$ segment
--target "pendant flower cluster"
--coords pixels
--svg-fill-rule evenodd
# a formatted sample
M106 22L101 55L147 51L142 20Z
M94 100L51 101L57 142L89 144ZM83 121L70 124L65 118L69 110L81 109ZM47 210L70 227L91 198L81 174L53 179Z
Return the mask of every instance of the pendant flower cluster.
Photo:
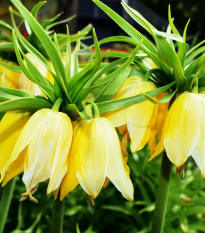
M131 201L133 200L133 187L129 175L129 169L125 163L123 158L119 140L117 133L110 121L104 118L96 118L88 120L82 120L76 123L73 130L71 121L67 114L49 109L41 109L32 115L27 112L22 112L16 111L6 113L1 122L0 127L0 134L2 138L0 146L3 152L0 162L0 167L1 181L3 181L3 186L14 177L24 171L22 179L26 187L26 191L23 195L22 201L28 196L32 201L37 201L32 195L39 183L49 180L47 191L48 194L60 188L61 200L79 184L93 198L97 197L105 181L106 177L108 177L125 198ZM7 132L6 136L4 132Z

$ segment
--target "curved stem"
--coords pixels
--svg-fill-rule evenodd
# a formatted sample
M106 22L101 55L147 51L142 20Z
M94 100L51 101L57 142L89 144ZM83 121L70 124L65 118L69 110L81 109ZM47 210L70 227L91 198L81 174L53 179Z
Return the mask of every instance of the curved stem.
M3 233L7 218L11 202L13 195L14 190L16 181L16 180L14 177L3 189L0 204L0 233Z
M160 175L159 184L155 209L152 225L151 233L162 233L164 224L166 209L167 205L168 197L170 182L171 175L172 169L172 164L168 158L165 152L164 152L162 157L161 170Z
M64 202L59 200L59 196L56 200L53 200L52 216L51 223L51 231L49 232L54 233L63 233L63 226L64 210Z

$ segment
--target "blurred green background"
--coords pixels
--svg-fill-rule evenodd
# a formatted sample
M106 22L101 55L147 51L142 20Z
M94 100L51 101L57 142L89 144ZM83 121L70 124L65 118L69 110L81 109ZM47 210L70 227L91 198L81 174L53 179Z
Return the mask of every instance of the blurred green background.
M149 232L151 225L155 203L155 198L160 170L161 156L159 156L152 161L147 163L150 154L147 147L137 153L129 155L128 163L131 169L131 178L133 182L135 191L135 198L132 203L123 198L119 191L110 183L107 188L102 190L100 194L95 201L94 207L85 193L79 186L65 198L65 208L64 233L124 233L142 233ZM189 158L186 168L186 174L184 178L177 176L174 167L172 177L164 231L164 233L180 233L184 232L193 233L200 233L205 232L205 183L201 176L200 172L193 161ZM46 196L46 188L47 184L40 184L38 190L34 196L38 199L39 203L35 204L28 200L19 203L19 199L25 188L20 178L17 178L17 183L9 214L8 220L5 231L7 233L42 233L49 232L51 218L51 214L53 195Z
M131 178L133 182L135 190L135 198L133 202L127 202L110 182L107 188L102 190L99 196L95 201L95 206L92 205L85 192L79 186L65 198L65 208L64 233L142 233L149 232L152 220L160 170L161 156L159 156L149 163L149 151L147 147L137 153L129 155L128 163L131 170ZM179 233L183 232L192 233L200 233L205 232L205 183L201 176L200 172L193 161L189 158L186 168L186 174L184 178L177 176L173 166L173 172L169 196L164 233ZM23 202L19 202L21 193L25 192L25 188L19 176L18 178L5 230L5 233L45 233L49 232L51 218L51 214L53 195L46 196L46 190L47 184L40 184L35 196L39 201L38 205L27 200ZM204 39L204 31L203 27L205 11L204 0L191 1L185 0L181 1L153 0L143 0L142 3L147 7L142 9L142 14L147 12L148 9L166 20L167 14L168 4L171 3L172 14L175 19L175 23L179 28L183 29L188 19L192 18L188 32L192 39L200 40ZM102 25L104 15L101 20L101 14L97 15L96 9L90 0L67 1L60 1L48 0L47 8L40 14L40 17L49 17L57 12L67 3L64 18L74 13L78 13L77 21L70 26L74 32L83 27L82 22L86 24L92 21L100 35L104 36L111 35L108 33L120 33L118 28L116 32L112 23ZM0 0L0 18L9 20L8 11L9 1ZM92 14L88 17L80 12L80 5L83 1L89 7L90 3L93 8ZM123 14L120 8L120 0L110 1L103 1L115 7ZM37 1L24 1L28 7L33 6ZM111 30L106 34L105 28ZM161 27L163 30L163 24L161 21ZM3 190L0 189L0 196Z

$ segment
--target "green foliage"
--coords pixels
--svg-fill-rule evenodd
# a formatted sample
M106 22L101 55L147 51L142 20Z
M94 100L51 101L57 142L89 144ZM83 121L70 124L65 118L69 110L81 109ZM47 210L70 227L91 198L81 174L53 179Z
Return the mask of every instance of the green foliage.
M65 198L65 208L64 233L106 233L112 233L114 232L123 233L127 232L132 233L145 233L150 231L159 176L161 158L159 157L149 162L149 150L147 146L144 149L132 155L130 153L128 163L131 170L131 178L133 182L135 191L135 197L133 202L126 201L110 182L108 187L102 190L100 194L95 201L95 206L93 206L86 194L79 186ZM195 233L204 232L204 222L205 212L204 208L205 196L204 190L205 184L201 177L200 171L196 166L194 162L190 159L187 164L185 177L178 177L173 168L173 171L166 217L164 232L169 233L187 233L185 232ZM49 232L50 228L51 214L53 195L45 196L47 184L40 184L36 196L39 202L38 205L29 201L18 202L20 195L24 192L25 188L20 179L18 179L13 200L6 227L5 232L16 233L34 233Z

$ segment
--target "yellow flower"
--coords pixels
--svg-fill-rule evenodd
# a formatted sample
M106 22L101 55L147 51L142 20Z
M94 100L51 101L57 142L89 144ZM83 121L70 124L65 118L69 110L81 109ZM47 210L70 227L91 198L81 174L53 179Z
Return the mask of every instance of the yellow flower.
M185 92L175 100L170 109L168 113L167 119L163 130L161 139L158 144L154 153L151 158L152 159L160 153L165 149L168 157L172 163L174 163L176 167L182 166L186 161L189 156L192 156L201 170L203 176L205 176L205 122L204 118L205 114L205 94L196 94Z
M30 115L28 112L16 111L10 111L5 114L0 123L0 148L1 152L0 167L0 182L2 181L9 165L9 161L11 157L12 151L19 136L22 130L22 129L30 117ZM23 163L20 163L18 167L14 170L12 169L10 172L11 178L19 174L23 171ZM24 157L25 155L25 151L23 151L20 157Z
M7 68L2 65L0 65L0 86L11 88L19 89L18 81L19 79L19 73L13 71ZM6 62L11 65L15 65L15 64L11 62ZM0 60L1 61L2 61L1 57Z
M132 152L135 152L143 148L150 139L155 140L157 115L158 111L158 105L154 104L147 100L142 102L128 107L120 110L109 112L103 115L103 116L107 118L112 122L115 127L118 127L127 124L128 131L131 139L131 143L130 147ZM139 94L141 92L145 92L150 91L155 89L156 87L152 82L144 81L141 78L133 76L128 78L123 85L115 95L112 99L119 99L133 96Z
M104 117L87 120L82 120L75 124L72 144L68 162L68 171L61 185L61 201L65 196L66 194L74 189L80 182L81 187L92 197L96 199L104 183L107 176L115 186L122 194L127 199L133 201L133 187L129 175L129 169L124 161L118 136L111 122Z
M21 73L19 77L18 84L20 88L21 89L29 92L34 95L44 95L44 94L41 90L38 85L34 83L26 77L24 73ZM33 64L41 73L44 77L45 77L51 82L53 82L53 78L50 73L45 66L41 63L32 55L28 53L29 54L26 54L27 57Z
M8 180L7 175L10 179L12 173L16 170L18 170L20 165L19 160L24 162L24 174L22 179L26 186L26 195L31 197L32 192L39 183L50 179L47 191L49 193L59 188L60 184L68 169L68 157L72 136L72 125L69 117L65 114L60 112L56 112L50 109L41 109L32 115L32 116L24 127L19 136L6 167L7 173L5 179ZM23 159L20 158L23 152L25 155Z

